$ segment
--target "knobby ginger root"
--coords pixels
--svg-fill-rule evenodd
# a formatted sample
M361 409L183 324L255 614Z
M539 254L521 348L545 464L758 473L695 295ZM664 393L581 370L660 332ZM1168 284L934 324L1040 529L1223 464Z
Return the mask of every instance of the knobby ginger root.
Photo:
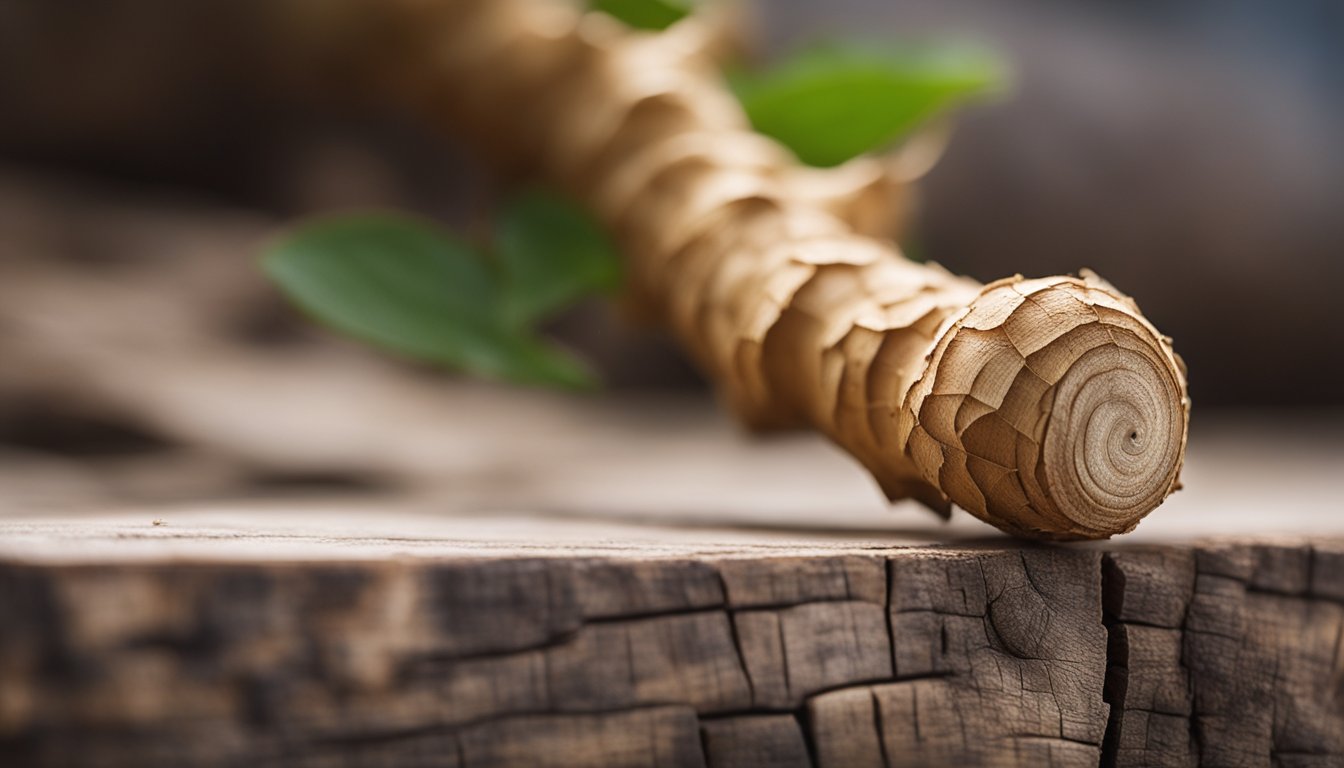
M658 34L632 31L605 16L542 0L446 0L404 4L429 43L414 64L423 102L436 104L436 117L512 161L525 158L541 174L585 200L617 237L628 260L633 306L670 327L738 414L753 427L811 424L858 458L892 499L914 497L946 516L953 502L995 526L1021 536L1055 539L1101 538L1127 531L1177 487L1186 442L1188 403L1183 367L1167 340L1142 317L1133 301L1093 274L1029 280L1017 276L983 286L933 265L907 262L892 244L863 234L891 228L872 212L899 208L905 187L870 157L831 171L800 168L782 147L754 133L716 74L712 53L722 37L702 14Z

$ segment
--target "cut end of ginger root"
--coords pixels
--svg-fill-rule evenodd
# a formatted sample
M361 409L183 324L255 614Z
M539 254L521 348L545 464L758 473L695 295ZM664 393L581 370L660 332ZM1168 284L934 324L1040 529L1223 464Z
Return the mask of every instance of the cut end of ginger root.
M1011 533L1032 538L1095 539L1129 531L1177 487L1186 442L1189 406L1182 364L1166 339L1144 320L1133 301L1087 270L1081 278L1007 279L988 285L962 314L949 322L932 350L924 377L910 390L906 416L910 428L907 447L925 479L961 507Z

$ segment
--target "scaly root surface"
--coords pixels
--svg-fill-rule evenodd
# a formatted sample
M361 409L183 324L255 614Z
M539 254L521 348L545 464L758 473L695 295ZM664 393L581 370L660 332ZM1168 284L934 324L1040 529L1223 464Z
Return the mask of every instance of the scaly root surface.
M631 32L607 17L539 0L448 0L405 5L400 13L419 14L429 44L414 65L423 103L436 105L435 115L516 166L519 161L586 201L617 237L629 263L630 304L636 313L668 326L746 424L758 427L810 424L856 456L891 498L915 497L945 515L953 502L1005 531L1039 539L1101 538L1129 530L1178 486L1188 418L1184 371L1167 340L1144 319L1133 302L1096 276L1004 279L986 286L903 258L892 242L871 235L897 231L908 197L906 184L879 158L863 158L829 171L800 168L786 150L755 133L716 73L714 58L724 37L711 9L662 33Z

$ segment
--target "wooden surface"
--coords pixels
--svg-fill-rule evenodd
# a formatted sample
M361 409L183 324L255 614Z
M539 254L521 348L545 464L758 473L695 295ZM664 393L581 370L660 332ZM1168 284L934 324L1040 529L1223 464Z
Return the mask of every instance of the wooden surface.
M374 468L375 483L327 473L227 494L202 494L193 456L158 453L92 461L11 452L0 469L0 764L9 765L1043 765L1340 765L1344 760L1344 530L1331 476L1344 462L1338 426L1267 417L1204 421L1193 433L1188 486L1126 538L1084 546L1024 546L961 514L946 525L912 505L888 508L857 467L813 437L748 441L704 402L670 399L566 401L480 387L432 387L415 383L349 410L313 394L304 422L284 411L284 393L254 407L266 419L230 424L228 402L195 413L195 429L233 447L269 447L271 460L295 467Z
M1338 765L1344 758L1344 650L1344 541L1042 548L993 544L894 548L854 539L798 544L768 539L638 544L611 538L522 547L472 538L434 540L450 527L408 515L391 522L424 525L429 539L358 536L309 518L308 533L246 517L229 526L204 514L185 513L172 525L96 519L7 528L5 565L0 566L0 664L6 683L0 714L4 750L21 765L722 765L928 765L956 761L990 765ZM97 558L58 558L56 540L101 542ZM556 524L521 518L496 524L532 528L543 538Z
M1211 422L1193 440L1188 487L1128 537L1099 545L1045 547L1021 545L961 514L946 526L914 508L886 508L856 468L813 439L747 442L700 403L543 405L469 389L458 402L460 421L437 438L450 482L405 488L274 492L269 496L109 505L33 502L38 477L70 477L35 461L5 467L16 482L0 522L0 751L6 765L773 765L1333 766L1344 763L1344 531L1327 468L1344 466L1333 434L1270 419ZM542 427L530 443L506 428L510 403Z

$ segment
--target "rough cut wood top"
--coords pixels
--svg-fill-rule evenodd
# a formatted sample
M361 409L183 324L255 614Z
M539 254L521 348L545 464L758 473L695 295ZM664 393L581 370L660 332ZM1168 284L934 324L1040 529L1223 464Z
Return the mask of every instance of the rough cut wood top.
M1196 432L1185 490L1128 537L1106 543L1049 547L1022 545L963 515L946 525L914 509L887 509L851 466L819 442L789 439L751 445L690 408L680 430L590 427L567 454L550 438L495 454L484 438L473 469L413 493L369 490L217 500L23 511L16 495L36 487L34 464L6 466L9 495L0 523L0 756L4 765L844 766L899 765L1334 766L1344 762L1344 521L1331 505L1330 466L1341 466L1336 440L1244 422ZM458 433L441 444L480 438Z
M455 525L404 514L361 534L346 516L324 530L314 517L286 522L182 512L160 527L131 517L7 525L0 577L0 665L7 683L0 701L0 748L27 764L77 765L286 764L317 765L931 765L955 760L975 765L1337 765L1344 756L1344 542L1017 548L1001 541L894 548L864 537L810 538L725 530L717 542L704 531L665 539L607 524L574 523L570 538L527 543L527 530L554 532L570 526L520 517L492 523L492 537L449 535ZM425 537L397 537L394 528L416 523ZM62 556L62 540L81 542L81 557Z

